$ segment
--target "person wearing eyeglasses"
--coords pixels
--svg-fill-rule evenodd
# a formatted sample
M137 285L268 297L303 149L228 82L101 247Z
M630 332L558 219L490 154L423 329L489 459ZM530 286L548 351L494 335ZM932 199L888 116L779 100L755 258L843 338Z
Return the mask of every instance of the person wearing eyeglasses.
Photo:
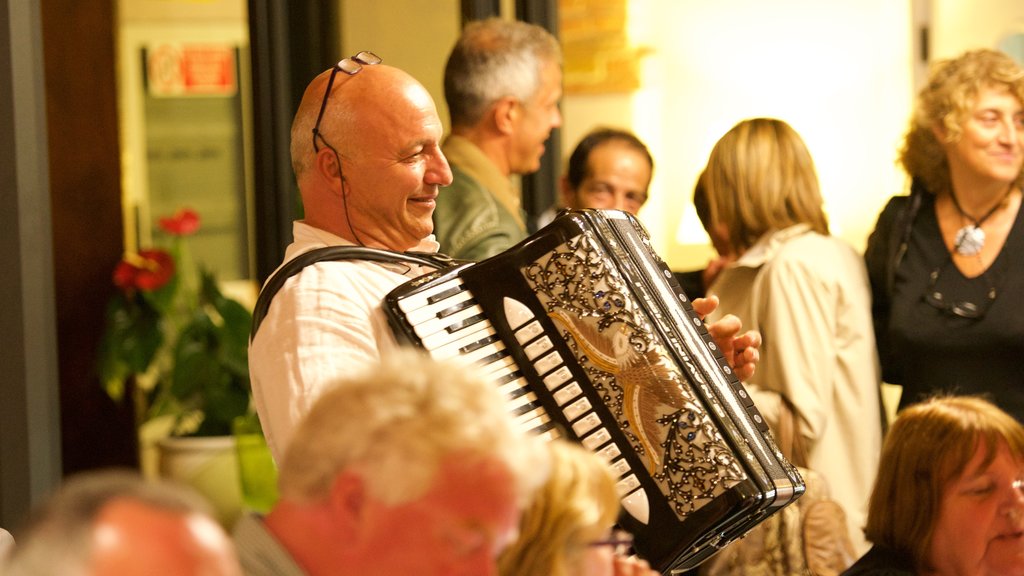
M521 512L547 477L549 456L543 439L526 436L506 409L503 395L481 374L456 361L436 362L425 353L409 349L385 358L381 364L339 380L321 396L300 425L279 467L280 499L265 516L245 514L233 532L244 572L250 576L495 575L498 555L516 538Z
M381 58L371 52L360 52L318 75L309 83L296 112L291 129L291 158L304 209L304 219L293 223L293 240L286 250L285 263L311 250L328 246L363 246L399 252L437 252L438 246L431 235L433 210L441 188L451 183L451 172L440 147L443 130L433 100L425 88L405 71L383 64ZM286 282L276 294L249 346L249 368L254 400L270 450L278 463L296 423L331 381L377 361L398 347L380 307L386 294L400 284L433 269L426 266L349 260L312 263Z
M435 233L444 253L459 259L479 260L506 250L528 235L520 194L511 177L537 172L550 133L563 122L558 106L562 91L561 51L557 40L542 27L529 23L492 18L468 23L447 60L444 75L444 91L451 118L451 133L444 142L444 152L452 166L453 184L438 200L434 217Z
M900 409L937 390L968 394L988 393L999 406L1024 422L1024 306L1024 224L1020 212L1024 167L1024 71L1010 56L988 49L971 51L933 65L928 82L920 92L900 153L900 162L912 182L910 195L892 197L881 213L864 252L871 279L876 336L885 382L902 386Z
M832 499L844 508L856 554L867 549L861 533L872 479L877 468L883 427L880 399L880 374L870 311L870 289L863 258L852 246L830 234L813 160L802 138L788 123L774 118L755 118L739 122L717 141L710 155L699 186L708 200L710 229L727 244L723 249L736 256L718 275L708 292L721 300L713 317L725 313L736 315L764 337L758 371L747 383L747 389L766 422L776 430L791 421L796 434L806 447L806 462L796 462L822 475L831 490ZM795 416L784 420L787 405Z
M499 576L657 576L657 572L651 569L648 563L632 554L632 536L627 532L614 528L620 509L620 501L614 477L603 459L578 445L563 439L549 441L550 469L548 479L535 494L533 500L523 513L518 539L499 557Z
M842 576L1024 576L1024 427L1010 415L982 397L940 395L910 406L901 412L886 435L878 476L872 491L865 532L873 547Z
M441 148L442 127L431 96L420 83L403 71L385 64L378 55L365 51L345 59L310 81L296 112L291 129L291 157L306 216L293 224L293 241L285 252L285 266L314 249L338 246L362 246L391 252L437 253L439 245L432 236L434 205L457 190L441 189L452 183L452 172ZM431 266L414 263L351 259L313 262L285 280L273 294L249 345L249 367L254 403L273 458L279 463L296 425L319 395L340 377L373 365L399 348L382 307L384 297L400 284L434 270ZM741 379L753 372L758 356L759 336L739 332L739 322L725 320L707 327ZM696 300L693 307L703 314L709 313L717 303Z

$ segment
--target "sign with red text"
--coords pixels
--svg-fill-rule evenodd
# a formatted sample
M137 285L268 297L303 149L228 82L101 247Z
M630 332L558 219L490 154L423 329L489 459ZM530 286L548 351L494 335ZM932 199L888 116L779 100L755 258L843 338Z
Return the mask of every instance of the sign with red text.
M223 44L162 43L148 47L146 54L147 88L151 96L232 96L237 92L236 51L234 46Z

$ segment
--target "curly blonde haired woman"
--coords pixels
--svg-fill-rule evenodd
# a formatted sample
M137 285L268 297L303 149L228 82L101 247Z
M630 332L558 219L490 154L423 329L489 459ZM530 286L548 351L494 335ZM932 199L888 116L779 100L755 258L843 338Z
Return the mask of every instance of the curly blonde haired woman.
M900 408L938 391L965 394L990 394L996 404L1020 420L1024 418L1024 307L1024 220L1019 216L1024 175L1024 71L1009 56L993 50L978 50L936 63L922 91L901 151L901 163L912 182L910 195L893 197L884 209L869 240L865 256L872 284L875 327L884 381L903 386Z

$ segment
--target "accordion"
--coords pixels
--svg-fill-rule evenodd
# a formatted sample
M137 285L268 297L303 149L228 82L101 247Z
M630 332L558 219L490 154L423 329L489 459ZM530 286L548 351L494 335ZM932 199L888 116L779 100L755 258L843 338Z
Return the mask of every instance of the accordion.
M510 410L522 426L539 434L572 438L606 459L616 478L622 505L619 524L634 534L636 552L662 573L682 572L695 566L804 493L803 479L779 451L764 421L669 270L653 250L647 232L631 214L611 210L569 210L511 249L477 263L469 263L427 274L400 285L386 297L384 307L398 340L425 348L435 358L461 357L477 364L507 393Z

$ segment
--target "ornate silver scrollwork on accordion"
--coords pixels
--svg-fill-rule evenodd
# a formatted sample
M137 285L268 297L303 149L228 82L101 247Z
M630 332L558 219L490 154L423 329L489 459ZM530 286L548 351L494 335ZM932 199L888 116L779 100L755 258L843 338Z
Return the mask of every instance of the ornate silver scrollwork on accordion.
M605 458L616 475L624 509L619 522L634 534L637 552L666 574L691 568L802 494L805 486L795 468L782 456L757 410L665 264L653 251L646 231L632 215L617 211L576 210L563 212L554 221L513 248L483 261L429 274L400 286L385 299L385 308L397 337L427 349L434 357L460 357L480 365L509 398L509 408L522 426L539 434L570 437Z

